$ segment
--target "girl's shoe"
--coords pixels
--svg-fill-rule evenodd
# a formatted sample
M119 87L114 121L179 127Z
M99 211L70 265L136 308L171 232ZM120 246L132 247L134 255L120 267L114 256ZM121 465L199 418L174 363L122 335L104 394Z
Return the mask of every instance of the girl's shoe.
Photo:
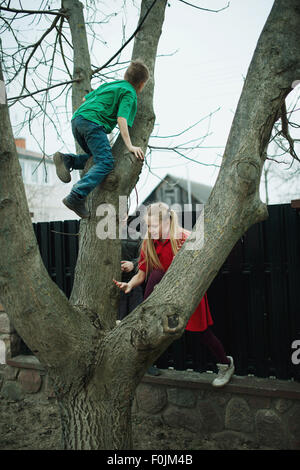
M224 364L217 364L218 369L218 373L217 377L213 380L212 385L215 387L222 387L227 384L230 380L235 370L233 358L231 356L227 356L230 361L230 365Z

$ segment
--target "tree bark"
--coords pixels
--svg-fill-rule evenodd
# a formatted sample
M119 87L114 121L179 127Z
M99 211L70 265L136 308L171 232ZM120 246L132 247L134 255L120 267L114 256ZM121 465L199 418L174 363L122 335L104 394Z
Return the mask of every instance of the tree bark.
M124 450L132 448L131 404L131 401L123 401L122 406L120 404L120 399L112 394L107 394L99 399L99 392L88 388L74 394L69 394L58 402L61 415L63 447L64 450L88 450L107 449Z
M62 0L62 8L67 18L70 28L72 38L73 50L73 79L80 79L80 81L72 83L72 99L73 113L82 103L82 98L91 91L91 64L84 18L83 11L83 6L81 2L77 0Z
M118 235L119 231L119 196L127 198L136 184L143 164L128 152L120 136L112 149L115 160L115 168L99 186L88 196L88 204L91 214L90 220L81 220L80 235L80 243L73 289L70 300L74 305L83 304L98 315L100 323L105 330L114 327L117 316L119 297L119 290L112 284L112 279L120 277L121 242ZM135 38L132 59L141 58L149 68L151 77L142 93L138 97L138 109L134 125L130 132L131 139L134 145L142 147L146 151L148 140L153 129L155 118L153 107L154 73L157 48L163 25L166 0L156 2ZM105 203L116 209L114 221L116 223L117 239L110 239L100 240L96 233L99 220L97 213L97 207ZM153 3L153 0L143 0L140 15L140 22Z

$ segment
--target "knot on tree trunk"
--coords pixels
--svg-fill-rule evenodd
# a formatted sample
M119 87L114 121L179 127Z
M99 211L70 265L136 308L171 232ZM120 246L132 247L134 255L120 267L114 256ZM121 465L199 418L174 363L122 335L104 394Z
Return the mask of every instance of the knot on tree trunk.
M168 312L165 316L163 320L163 332L169 335L179 335L179 336L183 333L184 327L184 323L183 319L179 314L178 312Z
M165 339L171 335L180 337L184 331L184 320L180 314L181 312L177 306L173 304L160 304L159 306L154 305L147 307L142 307L140 314L140 324L139 328L133 328L131 332L131 343L134 348L140 351L152 351L161 346ZM155 320L152 318L155 314L157 318ZM162 312L160 317L157 311Z
M12 204L13 204L13 200L9 198L4 198L0 200L0 209L3 209L8 206Z
M249 158L246 158L242 160L236 160L233 162L234 168L234 177L232 180L232 187L233 191L243 195L250 195L256 191L257 184L261 170L260 165L256 162Z

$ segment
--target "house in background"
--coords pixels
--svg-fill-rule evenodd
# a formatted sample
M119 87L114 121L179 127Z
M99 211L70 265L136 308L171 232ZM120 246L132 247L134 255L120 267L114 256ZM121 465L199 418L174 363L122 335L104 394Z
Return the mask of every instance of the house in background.
M192 204L192 208L195 209L197 204L206 204L207 201L212 190L212 187L172 175L167 174L164 178L153 190L143 202L143 205L148 205L155 202L161 201L171 206L178 203L183 209L185 204Z
M61 201L70 191L74 183L80 178L79 171L71 171L72 182L65 184L60 181L56 175L55 166L52 159L47 157L43 160L43 156L39 153L31 151L26 149L26 140L23 138L16 138L15 142L20 164L22 171L23 180L30 213L32 218L32 222L43 222L59 220L63 220L80 219L74 212L67 209Z

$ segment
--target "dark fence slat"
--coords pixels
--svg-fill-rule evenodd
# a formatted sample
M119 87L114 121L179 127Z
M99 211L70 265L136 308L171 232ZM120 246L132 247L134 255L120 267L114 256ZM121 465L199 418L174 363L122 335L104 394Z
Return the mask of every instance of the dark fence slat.
M51 237L52 245L54 249L53 252L52 262L55 267L55 283L59 286L61 290L65 291L65 277L64 273L65 259L64 239L63 235L63 223L55 221L56 222L50 222Z
M293 350L291 346L294 340L300 340L300 287L299 289L300 278L300 213L295 210L290 210L289 206L285 206L284 211L285 227L287 236L286 247L287 271L287 288L288 310L288 316L287 320L289 325L289 329L288 334L289 340L290 354L292 355ZM300 366L295 364L294 365L290 359L288 376L300 380Z
M207 292L209 304L214 322L212 329L216 335L223 343L226 353L234 357L237 375L253 374L259 377L275 376L280 379L291 379L300 380L300 367L291 363L292 352L291 345L294 340L300 339L300 214L288 204L268 206L269 218L263 222L252 226L237 243L226 260ZM33 224L43 261L51 277L69 298L73 286L78 250L78 242L79 220L42 223ZM167 349L156 361L157 367L164 368L173 367L178 370L193 369L201 372L208 370L216 371L215 358L201 343L199 333L185 331L182 337L170 345ZM188 215L185 220L196 220L195 213Z
M269 317L268 321L269 333L270 373L280 379L286 378L286 372L285 361L287 350L287 321L286 323L287 313L286 284L286 280L284 264L285 259L285 240L281 206L269 206L269 217L265 222L267 230L266 241L267 239L267 252L270 259L270 272L269 287L270 291L269 296L268 313Z
M243 238L243 268L242 277L244 277L244 298L243 302L246 313L245 317L246 329L246 338L248 353L247 361L249 367L245 366L244 371L262 377L268 376L268 366L265 360L265 313L264 279L265 275L264 270L264 241L262 224L256 224L247 231Z

